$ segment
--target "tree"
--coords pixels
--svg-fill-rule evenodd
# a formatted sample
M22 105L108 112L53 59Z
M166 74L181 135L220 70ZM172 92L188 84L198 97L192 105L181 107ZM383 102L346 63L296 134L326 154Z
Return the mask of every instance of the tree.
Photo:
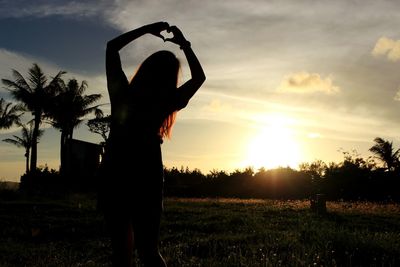
M42 122L44 112L46 109L49 103L52 103L51 99L56 92L61 80L61 76L66 73L63 71L58 72L56 76L52 78L50 83L39 66L35 62L32 67L28 71L28 81L16 70L12 70L13 80L2 79L3 83L11 93L14 98L22 103L25 108L31 112L34 118L34 123L32 135L32 143L30 165L30 171L36 170L37 166L37 141L40 131L39 129Z
M4 142L12 144L17 146L18 147L22 147L25 149L26 165L26 174L30 173L29 172L29 158L33 140L33 121L28 122L29 128L25 125L20 124L18 125L22 127L21 133L21 137L14 135L13 134L14 139L8 138L3 140ZM39 130L36 142L38 142L41 136L42 136L44 132L43 130Z
M20 118L23 114L22 111L24 110L22 106L23 105L12 105L12 103L7 103L2 97L0 100L0 129L9 129L13 124L17 124L20 123Z
M68 143L73 137L73 130L80 125L83 117L97 110L99 106L91 106L101 98L101 94L84 95L88 85L86 81L82 81L80 85L76 79L70 79L67 84L61 82L53 102L46 113L46 117L50 119L52 126L61 131L61 137L60 158L61 162L60 173L65 171L66 158L68 154Z
M93 119L87 120L89 121L85 124L88 126L90 132L92 132L101 135L104 141L102 144L103 145L105 144L108 138L109 130L110 132L111 117L110 115L104 116L103 112L102 111L98 109L95 113L96 117Z
M327 167L326 163L321 160L317 160L310 163L301 163L299 167L300 171L304 172L310 175L313 180L319 179L323 177L325 173Z
M375 144L368 150L377 156L375 157L377 158L383 162L385 167L388 171L394 171L398 165L399 163L400 149L395 150L394 152L393 143L383 139L377 136L374 140Z
M311 179L313 194L322 193L323 189L324 176L326 172L327 168L327 164L321 160L317 160L310 163L301 163L299 166L300 172L302 172L308 175Z
M372 170L374 170L376 167L373 161L371 161L371 158L364 159L355 149L350 152L346 151L342 151L344 158L343 162L336 164L331 163L327 170L329 181L327 186L330 190L336 188L339 192L338 197L346 199L361 199L365 198L368 194L368 186L371 180Z

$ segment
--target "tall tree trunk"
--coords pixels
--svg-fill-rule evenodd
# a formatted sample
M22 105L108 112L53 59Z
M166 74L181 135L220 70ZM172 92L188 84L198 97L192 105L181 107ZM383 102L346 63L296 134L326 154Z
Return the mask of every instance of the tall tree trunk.
M30 173L29 172L29 157L30 149L26 149L25 158L26 156L26 174Z
M70 174L72 170L70 169L72 168L71 163L71 146L72 134L72 130L70 129L66 129L63 132L64 137L63 135L64 142L63 147L63 155L64 159L63 160L64 174Z
M32 141L31 160L30 169L31 171L35 171L37 167L37 141L39 133L39 129L41 121L41 114L40 110L36 110L34 113L34 127L32 135Z
M67 135L64 129L61 131L60 150L60 173L64 175L67 170L67 164L66 159L67 161L67 154L66 156L67 150Z

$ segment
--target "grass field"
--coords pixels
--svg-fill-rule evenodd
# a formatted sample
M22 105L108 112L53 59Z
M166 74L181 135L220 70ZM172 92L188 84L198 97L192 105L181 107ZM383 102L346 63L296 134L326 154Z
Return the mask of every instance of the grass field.
M310 211L308 201L287 201L224 199L171 199L165 200L165 210L162 224L161 251L170 266L400 266L400 205L392 204L381 205L372 203L354 202L327 202L328 213L321 216ZM48 200L49 199L0 201L0 266L109 266L110 243L105 231L102 216L95 209L95 199L80 195L72 195L66 199Z

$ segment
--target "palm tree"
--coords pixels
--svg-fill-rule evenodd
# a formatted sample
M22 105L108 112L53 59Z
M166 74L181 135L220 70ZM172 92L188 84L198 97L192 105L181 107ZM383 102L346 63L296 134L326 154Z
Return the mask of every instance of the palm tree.
M388 171L394 171L399 162L400 150L400 149L395 150L394 152L393 143L385 140L377 136L374 140L375 144L368 150L375 154L377 158L383 162L385 166Z
M29 172L29 158L33 140L33 121L28 122L29 128L25 125L20 124L18 125L22 127L21 133L21 137L14 135L13 134L14 139L8 138L3 140L3 141L17 146L18 147L22 147L25 149L26 165L26 174L30 173ZM39 130L37 138L36 142L37 141L38 142L40 138L43 134L44 132L43 130Z
M13 124L17 124L20 123L20 117L24 114L22 113L23 109L22 105L16 105L12 106L12 103L7 103L2 97L0 100L0 129L9 129Z
M73 130L80 125L86 115L96 111L98 106L91 106L101 98L101 94L83 95L88 86L87 81L82 81L80 85L76 79L70 79L66 85L62 82L52 104L46 113L46 117L50 119L52 126L61 131L61 136L60 159L61 163L60 172L65 172L65 162L68 151L68 143L73 137Z
M50 100L59 85L62 76L66 72L60 71L48 84L48 80L39 66L35 62L32 67L28 71L28 82L17 70L12 70L13 80L2 79L3 83L11 93L14 98L22 103L27 110L31 111L34 118L34 123L32 135L32 143L30 165L30 171L36 170L37 164L37 141L40 131L39 129L42 121L43 115L47 105L52 102Z

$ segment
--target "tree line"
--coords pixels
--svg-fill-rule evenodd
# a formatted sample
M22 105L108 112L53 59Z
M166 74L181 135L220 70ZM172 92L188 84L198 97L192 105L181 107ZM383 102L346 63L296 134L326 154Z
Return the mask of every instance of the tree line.
M230 173L219 170L214 170L205 175L198 169L191 170L187 168L165 168L165 194L169 196L190 197L228 197L251 198L294 199L307 199L319 194L324 194L327 200L341 200L400 201L400 181L399 150L392 151L392 158L385 158L388 162L384 161L383 155L389 155L391 142L376 137L375 143L370 149L376 156L363 159L356 151L348 152L343 152L343 161L327 163L320 160L309 163L304 163L300 165L298 170L287 167L282 167L268 170L263 168L256 171L250 167L243 170L236 170ZM389 162L396 162L391 166Z
M297 170L288 167L269 170L262 168L256 171L250 167L243 170L236 170L230 173L220 170L213 170L206 174L197 169L191 170L183 168L165 168L165 194L170 196L205 197L221 196L234 197L289 198L305 198L321 192L331 199L361 199L384 200L400 200L400 149L395 149L392 142L376 136L370 150L374 156L364 159L355 152L343 152L344 158L340 163L326 163L322 161L301 164ZM65 71L60 71L50 80L36 63L29 69L27 79L16 70L12 70L13 79L2 79L3 84L17 104L0 99L0 129L7 129L15 125L21 127L21 136L14 135L4 141L25 149L26 172L21 178L21 186L40 187L41 191L58 191L68 186L67 177L63 176L66 156L68 152L68 143L73 137L73 132L89 114L95 115L86 124L90 132L100 135L103 139L101 146L106 143L110 127L110 115L105 116L100 108L101 104L95 104L102 98L100 94L84 95L88 85L86 81L79 82L75 79L64 80ZM60 131L60 170L51 170L37 167L37 145L44 132L43 126L45 122ZM86 185L85 190L94 190L96 185ZM25 113L30 111L30 117Z

